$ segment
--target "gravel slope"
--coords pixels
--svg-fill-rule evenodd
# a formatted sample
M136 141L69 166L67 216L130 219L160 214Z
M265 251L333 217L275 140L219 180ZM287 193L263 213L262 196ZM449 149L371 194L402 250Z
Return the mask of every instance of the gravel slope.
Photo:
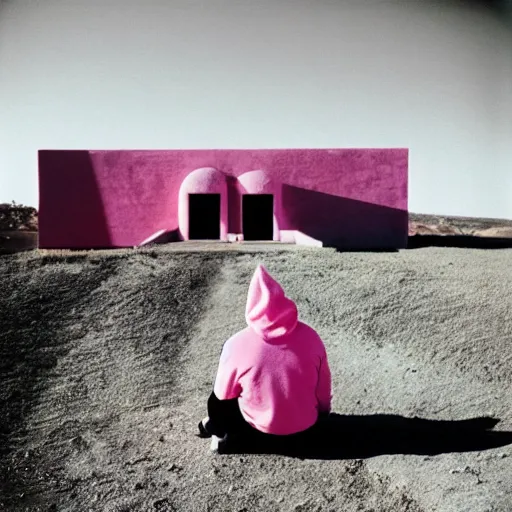
M0 303L0 510L25 510L326 511L510 511L512 507L512 446L433 455L385 452L375 457L360 455L352 437L339 438L353 449L353 458L338 460L305 460L265 455L210 456L205 442L194 437L197 420L202 417L223 341L244 324L243 313L248 282L256 264L263 261L297 302L303 320L316 327L325 340L333 373L335 410L343 414L368 415L377 413L451 420L487 415L502 419L495 430L512 430L512 319L512 250L420 249L396 253L342 254L327 250L249 246L227 251L178 252L161 249L65 255L28 253L0 258L3 287Z

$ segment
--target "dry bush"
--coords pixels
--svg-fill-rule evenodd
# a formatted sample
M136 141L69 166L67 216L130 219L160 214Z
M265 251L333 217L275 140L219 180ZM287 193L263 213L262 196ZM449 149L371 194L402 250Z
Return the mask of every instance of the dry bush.
M37 212L35 208L22 205L14 202L10 203L0 204L0 231L22 230L27 231L38 231Z

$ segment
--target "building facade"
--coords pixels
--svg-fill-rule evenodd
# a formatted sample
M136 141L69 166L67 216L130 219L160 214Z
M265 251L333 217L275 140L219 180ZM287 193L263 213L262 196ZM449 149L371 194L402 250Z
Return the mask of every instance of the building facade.
M322 246L327 245L347 249L385 249L406 247L408 231L407 193L408 189L408 149L273 149L269 150L40 150L39 158L39 248L67 248L74 249L134 247L163 237L169 240L266 240Z

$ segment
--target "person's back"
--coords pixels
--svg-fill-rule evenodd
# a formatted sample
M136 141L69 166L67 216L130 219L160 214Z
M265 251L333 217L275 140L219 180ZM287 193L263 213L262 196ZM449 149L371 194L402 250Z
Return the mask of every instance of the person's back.
M331 377L324 344L314 329L299 321L296 305L286 297L282 288L260 264L256 270L250 284L246 309L247 328L236 334L226 342L223 348L214 387L214 398L222 402L236 399L243 419L253 428L264 433L278 435L287 435L305 431L315 424L320 413L330 413L331 401ZM210 412L210 420L215 420ZM219 416L217 422L223 422Z
M220 400L238 398L239 406L244 419L251 425L261 432L279 435L285 435L304 431L313 425L317 420L319 412L328 412L330 408L330 379L324 346L317 333L304 323L299 322L290 334L271 340L265 339L256 334L250 327L232 337L225 345L221 358L222 368L217 377L214 389L215 394Z

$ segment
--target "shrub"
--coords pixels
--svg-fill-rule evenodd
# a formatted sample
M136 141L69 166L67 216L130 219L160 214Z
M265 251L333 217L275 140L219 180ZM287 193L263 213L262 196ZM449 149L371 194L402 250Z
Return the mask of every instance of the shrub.
M3 231L16 230L37 231L38 227L37 222L37 209L19 204L14 202L10 203L0 204L0 230Z

